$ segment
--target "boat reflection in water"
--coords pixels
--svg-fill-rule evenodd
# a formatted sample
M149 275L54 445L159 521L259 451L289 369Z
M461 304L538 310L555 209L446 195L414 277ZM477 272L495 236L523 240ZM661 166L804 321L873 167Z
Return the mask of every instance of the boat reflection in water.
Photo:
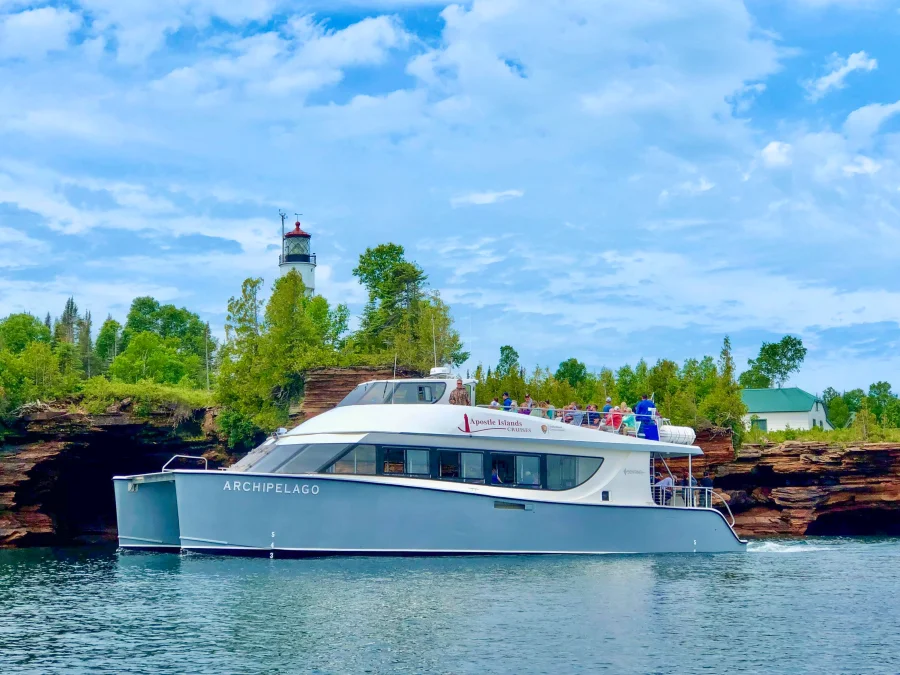
M228 470L182 469L114 478L120 546L124 549L150 549L267 556L314 555L598 554L613 553L732 552L746 549L723 514L711 506L717 495L707 488L653 488L654 469L668 474L667 459L702 455L690 430L664 426L664 420L648 417L636 434L598 432L599 413L565 412L561 419L549 419L538 410L529 415L495 408L447 405L454 384L440 368L433 378L366 382L352 391L339 406L265 442ZM475 383L468 379L464 384L472 401ZM687 445L650 439L657 437L679 439Z

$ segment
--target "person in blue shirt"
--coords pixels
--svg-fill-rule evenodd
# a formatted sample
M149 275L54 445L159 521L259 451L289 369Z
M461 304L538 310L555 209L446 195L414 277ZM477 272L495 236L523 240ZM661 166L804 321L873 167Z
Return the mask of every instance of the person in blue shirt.
M491 480L491 484L502 484L502 481L499 476L498 470L495 466L492 470Z
M647 394L643 394L641 402L638 402L634 409L634 413L639 416L638 419L644 421L650 421L649 412L655 405L653 401L649 400Z
M642 400L638 402L634 409L636 419L640 424L639 433L642 432L644 437L651 440L658 440L658 433L655 422L650 414L650 410L656 407L654 402L648 399L647 394L642 394Z
M606 413L610 412L613 406L612 405L612 401L611 397L606 397L606 402L602 409L602 412Z
M510 397L508 392L503 392L503 402L504 410L508 411L511 409L512 401Z

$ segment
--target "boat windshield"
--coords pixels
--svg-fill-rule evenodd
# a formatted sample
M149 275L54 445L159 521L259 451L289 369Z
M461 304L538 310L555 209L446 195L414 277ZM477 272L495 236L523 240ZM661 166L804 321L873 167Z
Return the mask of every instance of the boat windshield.
M423 382L407 381L377 381L360 384L356 387L339 403L338 407L354 405L397 404L431 404L440 400L446 389L447 383L438 381L427 381Z

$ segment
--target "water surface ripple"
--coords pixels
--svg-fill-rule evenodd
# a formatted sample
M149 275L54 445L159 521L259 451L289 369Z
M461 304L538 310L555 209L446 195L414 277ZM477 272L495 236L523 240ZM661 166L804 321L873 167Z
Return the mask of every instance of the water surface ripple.
M899 540L824 539L751 544L748 554L590 557L350 558L279 560L123 553L101 548L0 551L0 671L5 675L24 673L632 673L705 672L880 673L900 671Z

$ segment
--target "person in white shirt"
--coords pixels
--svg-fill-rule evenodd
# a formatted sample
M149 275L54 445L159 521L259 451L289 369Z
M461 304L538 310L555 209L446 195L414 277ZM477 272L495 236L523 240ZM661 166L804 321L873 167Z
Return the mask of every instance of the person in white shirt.
M668 504L671 499L673 490L674 482L671 476L668 475L655 483L655 495L657 502L661 505ZM656 475L659 480L661 474L657 473Z
M498 397L494 397L491 402L489 407L492 408L499 408L499 402Z

